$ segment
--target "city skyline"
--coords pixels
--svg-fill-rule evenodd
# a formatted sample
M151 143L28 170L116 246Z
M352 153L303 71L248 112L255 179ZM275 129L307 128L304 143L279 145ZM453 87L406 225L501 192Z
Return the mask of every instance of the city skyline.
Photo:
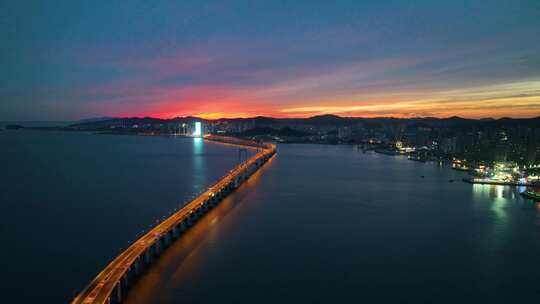
M334 3L316 2L245 3L241 1L201 4L195 1L163 5L138 3L130 6L102 2L89 5L64 1L53 7L38 4L11 4L4 9L8 13L1 31L8 47L0 51L3 68L0 120L73 120L103 116L126 117L130 116L168 118L188 115L206 118L270 116L275 117L305 117L328 114L356 117L443 117L458 116L467 118L534 117L540 115L540 42L536 38L540 33L540 5L534 1L497 1L490 3L441 3L397 1L387 3L343 1Z

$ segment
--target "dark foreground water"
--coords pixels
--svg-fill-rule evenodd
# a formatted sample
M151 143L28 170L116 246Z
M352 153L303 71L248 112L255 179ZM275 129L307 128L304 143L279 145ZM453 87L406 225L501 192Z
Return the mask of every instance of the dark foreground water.
M67 303L73 296L75 291L85 285L115 256L151 224L218 179L238 162L238 149L219 144L203 142L199 139L160 137L97 135L82 133L35 131L21 130L17 131L0 131L0 283L2 292L0 303Z
M540 297L540 217L538 204L519 198L518 189L499 186L474 186L461 182L462 173L430 164L409 161L403 158L361 153L348 146L281 145L277 156L251 180L226 200L172 246L134 288L128 298L128 303L419 303L536 303Z

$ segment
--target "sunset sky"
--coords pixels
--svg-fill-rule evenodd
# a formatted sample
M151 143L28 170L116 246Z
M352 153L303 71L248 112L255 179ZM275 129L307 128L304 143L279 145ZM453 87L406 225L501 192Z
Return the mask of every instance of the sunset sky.
M540 0L442 1L201 1L178 1L58 1L3 1L0 5L2 47L0 51L0 120L71 120L104 116L150 116L166 118L178 116L195 115L207 118L256 116L301 117L323 114L372 117L377 116L411 117L422 116L504 117L540 117Z

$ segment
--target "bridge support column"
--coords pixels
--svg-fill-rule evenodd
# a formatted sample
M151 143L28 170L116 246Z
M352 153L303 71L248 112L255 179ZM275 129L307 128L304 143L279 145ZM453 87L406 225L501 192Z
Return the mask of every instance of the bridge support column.
M187 219L183 219L185 220L182 220L178 226L179 226L179 228L180 232L184 232L189 226L187 222Z
M127 290L129 286L130 280L129 275L129 271L127 271L122 277L120 281L121 286L123 290Z
M138 276L142 273L142 267L141 256L139 256L135 261L133 264L134 273L137 277Z
M159 256L161 253L161 240L159 239L157 240L156 241L152 247L153 247L154 254L155 256Z
M181 223L178 223L180 224L174 226L172 230L172 234L173 238L174 239L178 238L180 235L180 230L181 230L179 226L180 226Z
M168 247L170 244L169 234L167 233L166 233L162 236L161 236L160 240L163 247L164 248Z
M144 263L145 265L149 265L152 261L152 259L151 248L149 248L144 252L143 257Z
M112 293L112 297L111 302L116 303L121 303L122 299L122 291L121 282L118 282L115 287Z

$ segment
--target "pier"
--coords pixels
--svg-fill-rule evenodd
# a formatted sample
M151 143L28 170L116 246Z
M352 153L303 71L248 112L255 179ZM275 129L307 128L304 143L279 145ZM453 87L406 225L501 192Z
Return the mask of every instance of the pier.
M531 186L534 184L528 183L523 183L512 181L503 181L486 179L476 178L463 178L462 180L467 183L473 184L492 185L514 186L522 186L526 187Z
M230 193L238 187L269 160L276 152L276 146L272 144L257 143L231 138L210 136L205 138L209 140L258 149L256 154L231 170L228 174L178 211L158 224L147 233L133 243L108 264L73 300L71 304L91 304L104 303L108 304L121 303L129 289L148 266L152 264L166 248L186 230L193 225L212 208L218 204Z

